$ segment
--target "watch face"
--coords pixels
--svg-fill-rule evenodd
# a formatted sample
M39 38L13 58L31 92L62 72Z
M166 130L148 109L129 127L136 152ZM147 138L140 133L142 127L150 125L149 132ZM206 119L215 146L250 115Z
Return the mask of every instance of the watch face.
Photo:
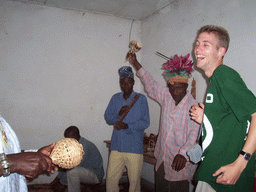
M244 157L246 160L250 160L251 156L249 153L246 153L244 156Z

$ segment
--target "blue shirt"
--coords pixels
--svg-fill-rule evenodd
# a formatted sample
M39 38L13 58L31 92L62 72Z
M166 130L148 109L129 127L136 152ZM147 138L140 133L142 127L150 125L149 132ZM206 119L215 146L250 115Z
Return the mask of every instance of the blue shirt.
M81 162L81 163L78 165L91 170L96 173L100 182L102 181L104 174L103 164L103 160L101 155L98 149L95 145L95 144L88 140L82 137L80 137L79 142L83 147L83 149L85 153Z
M105 116L106 122L110 125L114 125L118 121L120 117L119 112L122 107L130 104L132 100L138 93L139 97L123 121L124 123L128 124L128 129L122 129L120 130L114 129L111 141L111 150L115 150L121 152L127 152L132 153L143 154L143 140L144 130L149 127L150 123L149 116L149 112L147 100L145 96L139 93L132 92L131 96L126 100L125 100L123 96L123 92L121 92L112 96L112 97L105 112Z

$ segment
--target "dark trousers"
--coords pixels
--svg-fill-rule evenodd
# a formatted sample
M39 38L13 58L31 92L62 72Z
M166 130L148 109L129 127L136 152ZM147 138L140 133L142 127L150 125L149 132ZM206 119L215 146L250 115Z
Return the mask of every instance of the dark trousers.
M155 191L158 192L189 192L189 182L188 180L176 181L169 181L165 179L164 163L163 162L155 173Z

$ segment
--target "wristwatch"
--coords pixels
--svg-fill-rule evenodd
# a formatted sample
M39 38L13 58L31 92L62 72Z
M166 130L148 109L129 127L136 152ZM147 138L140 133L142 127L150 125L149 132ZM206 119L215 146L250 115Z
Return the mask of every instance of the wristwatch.
M248 160L250 160L252 155L249 153L247 153L241 150L239 153L239 154L243 155L243 156L245 159L246 160L250 161Z
M0 157L1 165L3 169L3 176L6 177L10 175L9 163L6 157L5 153L0 153Z

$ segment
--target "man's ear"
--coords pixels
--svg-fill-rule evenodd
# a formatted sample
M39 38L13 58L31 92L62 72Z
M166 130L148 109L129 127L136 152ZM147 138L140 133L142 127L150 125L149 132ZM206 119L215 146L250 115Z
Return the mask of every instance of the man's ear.
M222 47L221 46L218 50L219 57L223 58L226 52L226 48Z

